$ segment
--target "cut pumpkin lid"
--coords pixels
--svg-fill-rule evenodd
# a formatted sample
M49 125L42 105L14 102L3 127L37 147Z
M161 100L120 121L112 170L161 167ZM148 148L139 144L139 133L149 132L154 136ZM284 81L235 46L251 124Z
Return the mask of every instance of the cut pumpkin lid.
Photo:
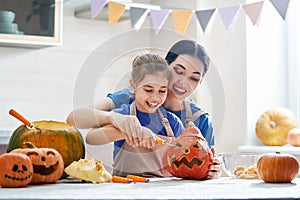
M32 123L34 127L34 128L38 129L47 130L51 130L55 131L60 130L64 130L72 128L72 126L68 124L63 122L53 121L41 120L43 121L39 121L33 122Z

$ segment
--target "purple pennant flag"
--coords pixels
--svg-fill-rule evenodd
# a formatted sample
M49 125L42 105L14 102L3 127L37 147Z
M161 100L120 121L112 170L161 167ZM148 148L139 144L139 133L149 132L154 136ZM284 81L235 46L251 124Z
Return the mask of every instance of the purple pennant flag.
M94 19L107 3L107 0L91 0L91 18Z
M195 11L196 16L203 31L204 33L205 31L207 26L212 16L216 9L212 9L208 10Z
M152 24L155 29L156 34L158 33L167 19L168 16L170 12L170 10L167 10L163 9L161 10L150 10L150 14L152 22Z
M240 6L231 6L233 7L229 7L219 8L219 12L224 24L226 28L232 30L230 31L234 31L238 18L240 12Z
M270 1L281 16L284 20L285 20L287 8L288 8L289 0L270 0Z

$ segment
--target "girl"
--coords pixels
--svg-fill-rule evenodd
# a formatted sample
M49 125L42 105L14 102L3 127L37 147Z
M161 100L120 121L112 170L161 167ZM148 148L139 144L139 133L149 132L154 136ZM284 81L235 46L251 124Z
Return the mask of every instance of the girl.
M114 110L114 112L127 115L132 115L136 116L141 125L141 130L135 138L133 142L127 138L131 136L111 125L107 125L99 128L92 129L86 136L86 142L93 145L104 144L110 142L114 142L114 151L113 155L114 159L114 175L126 176L128 174L133 174L147 176L171 176L164 169L162 162L162 154L164 150L164 146L155 144L156 134L167 139L167 137L174 138L178 137L184 129L184 127L179 118L172 113L165 110L161 105L164 103L167 96L168 84L171 76L171 72L166 61L158 55L149 53L138 56L133 60L130 84L134 95L134 101L130 104L123 104L119 108ZM134 146L137 142L138 146Z

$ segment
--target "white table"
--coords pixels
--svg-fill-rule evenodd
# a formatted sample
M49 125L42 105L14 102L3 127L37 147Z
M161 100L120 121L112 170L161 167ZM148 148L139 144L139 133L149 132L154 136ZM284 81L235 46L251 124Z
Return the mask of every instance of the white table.
M0 199L261 199L265 198L276 199L293 199L300 198L300 178L296 178L292 183L282 184L269 184L265 183L261 180L249 180L233 179L225 177L222 177L218 179L201 181L176 179L151 179L149 183L119 184L121 183L105 183L101 184L83 183L77 180L61 180L54 184L32 185L22 188L0 188Z

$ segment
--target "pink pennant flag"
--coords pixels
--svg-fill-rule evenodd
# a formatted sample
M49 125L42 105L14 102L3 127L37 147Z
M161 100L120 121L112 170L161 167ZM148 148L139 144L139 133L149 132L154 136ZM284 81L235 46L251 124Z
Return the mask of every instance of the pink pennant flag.
M150 10L150 14L152 22L152 24L155 30L155 33L158 34L158 33L167 19L170 12L170 10L167 10L163 9L161 10Z
M93 19L97 18L96 17L99 13L104 7L107 3L107 0L91 0L91 6L90 4L91 10L91 18Z
M226 28L232 31L236 30L235 29L238 18L240 11L240 6L238 5L239 6L235 6L229 7L219 8L219 12L222 20Z
M246 13L249 17L253 24L253 25L257 25L258 26L260 21L262 10L264 2L265 1L260 1L262 2L251 3L253 4L247 4L243 5L243 9L244 9Z

